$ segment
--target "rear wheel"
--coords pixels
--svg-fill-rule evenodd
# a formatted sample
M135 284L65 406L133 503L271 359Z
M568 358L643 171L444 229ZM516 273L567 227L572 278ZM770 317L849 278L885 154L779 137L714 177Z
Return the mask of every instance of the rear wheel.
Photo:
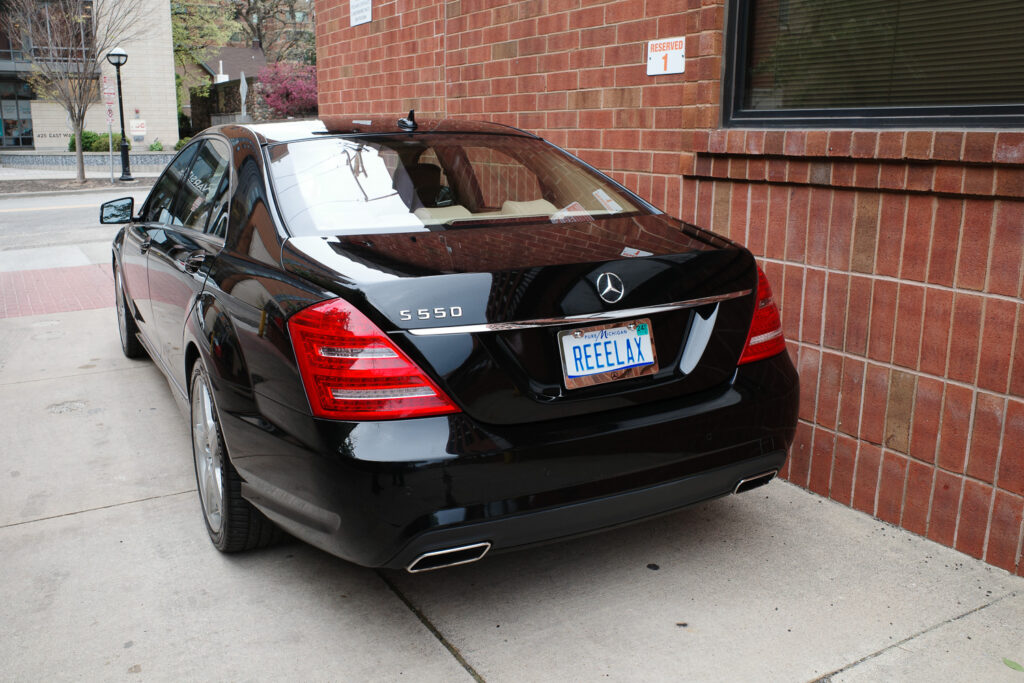
M138 338L138 328L127 303L123 285L123 280L120 267L115 263L114 267L115 289L115 304L122 350L125 356L132 359L145 357L146 352Z
M201 361L194 366L191 378L190 407L193 453L198 491L204 519L211 540L217 549L223 552L237 552L266 546L277 540L279 533L276 526L241 496L241 478L229 461L221 432L218 415L211 389L208 375Z

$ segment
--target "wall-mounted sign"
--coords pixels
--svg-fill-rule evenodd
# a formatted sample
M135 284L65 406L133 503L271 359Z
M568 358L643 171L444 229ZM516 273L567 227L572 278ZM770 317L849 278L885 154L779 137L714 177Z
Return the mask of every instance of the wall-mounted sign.
M656 75L684 73L685 69L685 37L675 37L648 42L647 75Z
M139 119L131 119L129 122L129 134L134 137L144 137L146 133L146 124L145 120Z
M372 18L372 0L350 0L350 26L354 26L370 22Z

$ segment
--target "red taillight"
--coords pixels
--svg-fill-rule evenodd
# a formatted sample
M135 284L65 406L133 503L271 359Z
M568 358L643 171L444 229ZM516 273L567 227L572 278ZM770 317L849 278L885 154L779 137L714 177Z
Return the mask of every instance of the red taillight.
M786 343L783 333L779 311L773 299L770 285L764 273L759 267L755 308L750 328L744 349L738 364L748 363L776 355L786 350Z
M375 420L429 416L459 412L458 408L433 381L375 325L352 305L341 299L332 299L306 308L289 319L288 328L307 396L314 415L318 417L346 420Z

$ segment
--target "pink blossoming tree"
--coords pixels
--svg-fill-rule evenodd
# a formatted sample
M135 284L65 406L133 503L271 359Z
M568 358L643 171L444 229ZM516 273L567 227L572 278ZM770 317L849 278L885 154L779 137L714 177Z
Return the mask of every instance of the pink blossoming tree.
M278 62L267 66L260 70L257 77L258 83L265 102L275 115L282 118L315 114L317 110L316 66L286 62Z

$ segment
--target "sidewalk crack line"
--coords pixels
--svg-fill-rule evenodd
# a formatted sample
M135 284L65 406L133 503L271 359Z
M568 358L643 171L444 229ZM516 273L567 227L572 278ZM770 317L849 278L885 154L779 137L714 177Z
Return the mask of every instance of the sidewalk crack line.
M847 671L865 662L878 657L890 650L897 648L923 635L949 624L954 623L966 617L993 606L1006 599L1017 596L1016 590L1011 592L996 599L959 615L933 625L909 636L896 643L887 646L858 660L813 680L813 683L828 683L832 677Z
M402 591L380 570L376 570L377 575L388 587L408 608L429 631L450 653L477 683L486 683L485 679L473 668L454 645L438 630L424 613L420 611Z

